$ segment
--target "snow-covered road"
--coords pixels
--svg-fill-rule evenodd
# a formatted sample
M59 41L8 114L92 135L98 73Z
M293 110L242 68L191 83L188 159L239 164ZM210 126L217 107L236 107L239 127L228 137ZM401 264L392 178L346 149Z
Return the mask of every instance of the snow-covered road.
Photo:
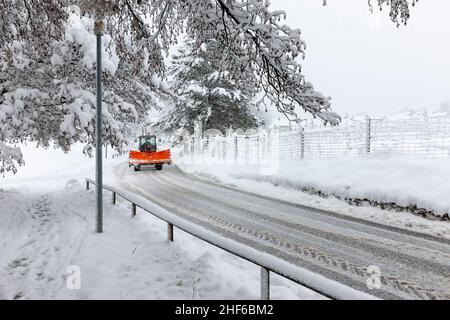
M442 299L450 299L450 241L330 212L309 208L254 194L206 181L187 174L174 167L165 169L161 173L151 169L136 173L123 164L115 168L114 173L121 188L142 195L172 212L226 236L282 258L295 264L381 298ZM376 266L381 272L381 290L369 290L367 286L368 275L367 270L369 266Z

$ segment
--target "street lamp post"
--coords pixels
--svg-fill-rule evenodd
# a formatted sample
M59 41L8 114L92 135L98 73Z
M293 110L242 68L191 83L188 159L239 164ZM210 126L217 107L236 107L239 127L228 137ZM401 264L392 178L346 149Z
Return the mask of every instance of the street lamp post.
M96 19L94 27L94 32L96 36L97 57L96 72L96 111L96 194L97 198L96 213L96 230L99 234L103 232L103 181L102 158L102 36L104 32L104 22L100 19Z
M102 134L102 37L105 31L104 18L112 16L119 12L119 8L113 1L97 0L79 0L78 5L82 14L88 13L95 16L94 33L96 36L96 53L97 57L96 72L96 125L95 129L96 133L96 195L97 199L96 208L96 230L99 234L103 232L103 178L102 147L103 143Z

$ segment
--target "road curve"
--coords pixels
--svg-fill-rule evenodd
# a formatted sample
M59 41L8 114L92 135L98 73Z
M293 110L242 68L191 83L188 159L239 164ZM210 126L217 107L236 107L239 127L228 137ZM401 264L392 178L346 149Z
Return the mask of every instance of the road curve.
M450 299L450 241L371 222L261 196L203 180L187 174L175 167L165 167L163 171L157 171L152 168L139 172L135 172L124 164L115 168L114 173L120 182L120 188L141 195L175 214L201 225L222 235L276 256L309 270L384 299ZM369 290L367 286L368 275L366 270L370 266L377 266L381 272L381 289Z

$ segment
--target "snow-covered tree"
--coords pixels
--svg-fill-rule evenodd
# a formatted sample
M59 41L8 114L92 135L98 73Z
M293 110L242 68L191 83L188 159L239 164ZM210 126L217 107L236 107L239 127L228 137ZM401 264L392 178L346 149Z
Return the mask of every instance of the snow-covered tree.
M96 44L93 32L93 18L82 16L78 7L69 7L67 11L67 19L64 25L64 32L60 39L47 40L50 44L44 53L39 52L46 46L34 42L35 38L11 40L0 51L0 141L15 143L26 141L35 141L41 146L47 147L51 142L67 152L75 141L85 143L85 152L91 155L94 145L95 109L95 74ZM130 46L120 49L122 53L119 57L116 41L107 34L103 39L103 64L104 82L103 105L104 120L103 133L105 143L120 151L124 147L131 128L144 119L149 108L156 108L160 99L170 99L170 95L160 88L155 78L155 74L149 66L149 60L155 60L148 51L135 52L137 48ZM8 157L4 151L0 156L0 160L8 158L8 166L2 164L0 171L15 170L14 162L21 164L22 159L15 157Z
M216 129L224 133L230 128L246 130L257 126L257 119L250 113L249 108L255 95L256 89L250 85L252 77L246 70L236 79L232 79L228 71L222 71L218 68L224 59L221 53L221 47L215 39L200 43L194 40L187 40L185 44L173 58L173 65L169 73L172 79L171 87L178 99L178 104L171 110L154 126L166 133L172 133L179 129L183 129L193 133L195 121L202 122L204 130Z
M254 74L253 83L258 85L285 116L295 119L299 108L330 123L338 123L339 117L331 111L329 98L316 91L310 82L305 79L298 57L304 56L305 44L299 32L281 23L286 13L279 11L269 11L269 0L45 0L0 0L0 82L2 86L0 93L0 141L11 143L27 139L35 140L44 145L53 140L66 151L75 140L87 142L87 152L92 148L93 118L93 92L94 48L86 38L92 39L92 9L96 9L96 16L108 12L108 36L104 38L105 74L105 132L109 132L109 142L118 149L124 143L120 131L120 123L125 119L138 118L153 101L154 75L164 75L163 51L167 51L182 32L201 42L207 39L216 39L223 47L223 54L229 57L221 67L237 76L246 68ZM392 20L405 21L409 16L409 5L416 0L376 0L380 6L390 6ZM71 22L78 26L70 31ZM80 7L82 17L76 14Z

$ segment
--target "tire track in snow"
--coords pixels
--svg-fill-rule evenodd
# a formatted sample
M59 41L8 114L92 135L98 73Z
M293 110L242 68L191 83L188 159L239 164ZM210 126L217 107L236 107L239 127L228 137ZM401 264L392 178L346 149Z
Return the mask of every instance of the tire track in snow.
M361 265L356 265L311 247L297 244L288 239L274 234L280 234L280 230L276 230L268 227L270 225L265 225L257 222L258 216L253 214L251 220L244 221L238 216L232 214L227 219L213 214L207 213L194 206L190 206L185 204L183 213L187 214L194 213L204 221L228 231L237 234L242 234L250 238L255 238L267 242L276 249L284 248L292 253L299 254L311 260L315 260L323 266L330 266L338 268L347 273L358 276L364 281L367 279L367 266ZM436 299L445 297L435 293L431 290L427 290L388 275L383 275L382 280L383 284L422 299ZM178 194L182 194L191 193L191 197L202 197L211 201L215 200L195 193L190 192L190 190L182 188L177 188ZM169 186L168 182L164 181L163 174L156 174L154 177L159 184ZM238 209L221 202L221 204L234 210ZM248 227L249 221L253 221L253 227ZM177 185L173 180L173 185ZM265 221L269 223L274 221ZM324 233L326 235L331 233Z
M390 263L415 263L422 268L425 266L433 270L429 271L422 269L424 273L436 278L443 277L438 273L445 266L441 261L447 259L450 251L445 243L438 246L435 251L438 261L430 259L427 255L433 251L426 240L404 235L398 235L388 230L376 230L381 234L389 232L390 242L377 244L375 240L381 238L368 233L366 238L355 239L346 234L339 234L340 229L328 224L329 230L319 230L305 226L310 222L299 214L297 223L293 223L294 214L280 214L284 219L252 211L251 204L242 202L253 198L253 201L271 201L266 198L245 194L240 196L239 191L230 190L216 186L211 190L196 179L171 169L162 172L146 171L136 174L127 171L123 168L116 173L124 179L123 184L131 191L136 191L175 212L198 222L219 232L262 248L271 253L296 262L303 267L306 262L312 267L313 271L318 268L324 270L326 276L334 276L357 284L363 291L367 277L366 269L369 264L363 265L357 254L344 260L332 254L333 250L323 250L323 244L327 244L329 248L346 246L354 249L355 253L364 251L368 257L373 249L378 250L378 258L391 259ZM381 297L389 297L431 299L441 299L449 297L448 287L439 283L436 287L444 287L444 291L439 291L425 283L417 284L401 279L407 274L399 273L400 277L383 273L382 280L385 290L378 292ZM412 246L408 243L394 242L397 237L406 239L410 237L417 246ZM328 219L327 215L314 212L314 219ZM321 245L311 245L311 241L316 241L320 236L324 238ZM358 230L359 233L371 232L374 227ZM420 256L414 257L413 252L424 249ZM357 227L352 218L348 223L349 227ZM299 241L302 237L310 241L309 245L305 245L305 241ZM292 206L291 210L300 213L299 208ZM346 225L345 218L341 218L340 224ZM280 205L275 201L271 205L276 207ZM325 225L318 224L322 229ZM389 261L384 261L387 267ZM132 187L139 184L139 188ZM230 193L235 196L229 198Z

